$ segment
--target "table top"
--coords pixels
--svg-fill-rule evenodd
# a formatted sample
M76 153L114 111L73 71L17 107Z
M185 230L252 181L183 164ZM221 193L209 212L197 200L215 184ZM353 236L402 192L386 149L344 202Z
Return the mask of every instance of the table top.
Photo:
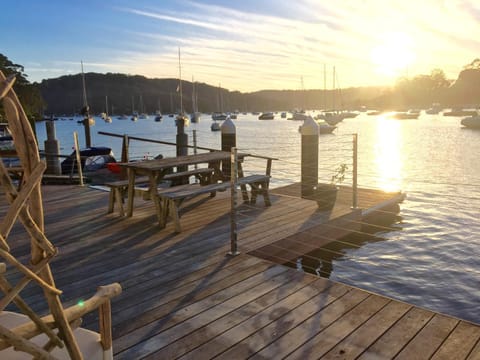
M225 160L229 160L231 156L231 152L221 151L217 151L213 152L179 156L160 159L147 160L127 163L117 163L123 167L137 170L158 171L173 167L184 166L202 163L220 161ZM246 156L243 153L239 158Z

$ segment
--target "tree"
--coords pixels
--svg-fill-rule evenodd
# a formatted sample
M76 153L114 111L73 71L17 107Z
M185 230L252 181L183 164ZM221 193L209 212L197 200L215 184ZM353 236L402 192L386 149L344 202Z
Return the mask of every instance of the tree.
M464 66L464 68L465 70L470 69L480 69L480 58L475 58L471 63Z
M24 74L24 69L23 65L15 64L11 61L4 55L0 53L0 69L4 74L7 77L12 74L15 74L16 78L16 84L17 86L21 86L29 84L28 80L26 79L27 75Z
M14 63L4 55L0 53L0 69L7 77L14 74L16 78L14 89L26 113L29 118L41 118L45 103L42 97L39 89L36 84L32 84L27 80L27 76L24 72L24 66ZM3 115L3 109L0 107L0 115Z

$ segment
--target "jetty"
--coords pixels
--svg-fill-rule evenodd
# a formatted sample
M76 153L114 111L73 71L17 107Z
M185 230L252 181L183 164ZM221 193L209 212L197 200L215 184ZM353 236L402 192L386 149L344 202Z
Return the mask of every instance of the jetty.
M135 165L128 169L128 208L126 214L112 211L112 197L105 187L40 185L47 165L40 158L33 132L12 86L15 78L5 78L0 71L1 89L0 93L23 172L10 172L0 162L0 254L2 258L0 265L0 357L9 359L20 354L37 358L106 359L241 359L245 358L264 359L280 358L301 359L480 359L480 326L311 274L290 265L298 258L374 223L388 214L395 214L405 195L358 188L355 177L351 188L343 185L326 209L319 204L318 181L318 129L314 123L302 127L302 183L268 189L272 158L267 158L266 174L244 176L238 163L234 133L228 132L219 154L194 156L195 161L209 159L214 176L220 176L222 181L209 183L199 192L200 185L186 183L161 190L157 188L159 176L166 176L164 165L180 167L193 158L187 155ZM149 175L149 196L135 196L135 170ZM225 177L225 165L230 165L230 184ZM122 204L122 193L117 186L116 202ZM175 221L167 222L167 203ZM218 165L230 156L232 163ZM241 193L236 191L237 185L243 186Z
M480 357L480 329L477 325L287 267L280 262L291 257L286 246L283 255L269 251L283 242L317 246L320 238L313 235L322 227L361 216L361 211L351 209L349 188L342 189L333 210L325 212L318 211L316 202L296 196L299 184L270 190L271 206L266 208L261 200L255 205L239 204L238 248L240 255L230 257L230 195L220 191L215 198L195 198L184 205L196 208L182 215L183 231L175 234L173 222L161 230L156 221L153 202L135 198L135 214L131 217L123 217L115 213L107 214L108 192L81 186L42 186L46 234L60 251L51 263L57 287L63 290L62 300L66 306L77 303L87 294L93 294L95 285L118 282L122 285L122 294L112 299L113 350L115 359L162 359L185 358L206 359L215 357L227 359L264 358L419 359L474 359ZM397 206L402 194L359 189L359 209ZM28 239L20 228L15 227L10 236L13 253L28 252ZM35 300L41 299L41 288L25 289L24 299L40 312L47 311L46 305ZM93 313L84 317L82 327L97 331L97 316ZM0 211L4 215L7 208L2 200ZM336 238L335 232L329 232L330 242ZM306 250L297 246L296 253ZM265 253L269 253L272 259L266 260ZM306 235L298 243L299 234Z

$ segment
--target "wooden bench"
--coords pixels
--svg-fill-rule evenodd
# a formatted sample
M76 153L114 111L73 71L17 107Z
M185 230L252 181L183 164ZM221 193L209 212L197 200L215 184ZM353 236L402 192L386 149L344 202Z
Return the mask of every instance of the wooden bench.
M232 185L228 182L222 182L201 186L197 184L193 184L178 186L160 190L158 194L161 203L162 213L160 216L160 227L165 227L170 212L173 218L176 232L181 232L180 218L179 209L184 200L192 198L200 195L209 193L213 196L216 191L228 190ZM268 191L270 176L266 175L250 175L238 179L238 185L249 185L251 188L251 199L248 203L255 204L257 195L260 194L264 197L265 206L271 206ZM248 194L242 188L242 193L244 200L248 200Z
M244 177L238 179L238 185L249 185L251 188L251 193L250 200L248 200L248 195L244 189L242 189L242 193L244 202L248 202L251 204L255 204L258 193L263 196L265 205L270 206L271 204L268 192L270 177L269 175L254 174Z
M119 180L106 183L104 185L110 188L110 192L107 213L111 213L114 211L115 203L118 205L120 215L123 216L125 215L123 204L127 191L129 182L126 178L125 180ZM199 180L201 184L209 183L211 181L214 169L210 168L200 168L187 171L167 174L161 179L165 181L172 181L179 180L194 176ZM147 176L137 177L135 183L135 194L144 196L145 200L148 198L149 184L149 179ZM165 186L160 186L159 190L165 188Z

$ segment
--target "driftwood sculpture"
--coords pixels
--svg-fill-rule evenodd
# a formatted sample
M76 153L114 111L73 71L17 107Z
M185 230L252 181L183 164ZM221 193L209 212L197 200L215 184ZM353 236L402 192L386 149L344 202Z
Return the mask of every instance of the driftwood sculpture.
M81 316L99 307L100 313L100 339L103 350L102 357L111 358L110 298L120 293L121 289L120 284L112 284L98 289L97 293L83 304L64 309L59 297L62 292L56 287L49 263L57 252L56 248L47 238L44 231L43 208L41 190L41 179L46 166L39 156L36 139L22 107L12 87L15 81L13 76L6 78L0 70L0 95L23 173L22 182L18 188L13 183L3 163L0 158L0 182L10 207L0 223L0 267L0 358L21 358L22 351L26 358L55 359L59 357L75 359L84 359L84 350L79 347L78 339L82 332L73 332L81 323ZM18 221L22 224L30 238L31 249L29 262L25 264L10 253L8 237L13 225ZM42 318L34 312L21 297L20 293L32 281L42 288L51 314ZM15 284L10 284L3 275L10 267L20 272L23 277ZM4 311L9 304L14 304L21 314ZM60 347L67 351L58 351ZM46 339L39 344L40 339Z

